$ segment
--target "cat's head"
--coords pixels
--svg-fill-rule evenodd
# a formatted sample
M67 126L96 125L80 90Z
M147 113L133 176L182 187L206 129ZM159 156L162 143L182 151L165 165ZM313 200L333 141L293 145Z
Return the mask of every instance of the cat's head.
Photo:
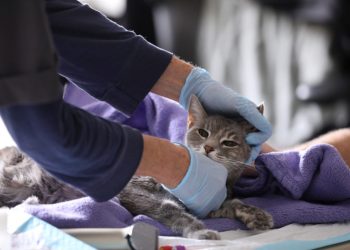
M186 136L186 144L194 150L205 155L213 160L222 164L230 171L237 170L237 164L233 164L231 160L245 162L249 157L251 149L245 140L247 134L257 130L252 125L241 117L230 119L216 115L208 115L196 96L191 96L188 119L188 128ZM262 104L256 108L262 113L264 108L263 104Z

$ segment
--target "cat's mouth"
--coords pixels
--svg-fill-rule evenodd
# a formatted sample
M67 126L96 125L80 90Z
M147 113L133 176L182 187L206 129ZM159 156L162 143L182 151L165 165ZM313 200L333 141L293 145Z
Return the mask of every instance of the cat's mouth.
M209 152L211 153L204 153L204 155L213 160L219 160L215 157L215 153L213 152Z
M201 154L202 154L207 157L213 160L215 160L212 158L215 158L215 153L214 151L210 152L207 152L203 149L196 149L198 150L194 150L196 151Z
M216 162L218 162L222 164L224 163L220 158L220 156L219 158L215 152L210 152L208 153L204 152L203 154L207 157Z
M204 150L200 148L198 149L193 149L197 152L205 156L214 161L222 164L225 165L226 162L220 158L217 154L217 152L213 151L207 152Z

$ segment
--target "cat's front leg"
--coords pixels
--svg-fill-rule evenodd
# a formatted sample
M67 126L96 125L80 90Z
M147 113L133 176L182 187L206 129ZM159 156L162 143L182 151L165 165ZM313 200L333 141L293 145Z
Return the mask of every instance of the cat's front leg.
M184 237L197 239L216 240L220 240L220 236L218 232L213 230L207 229L206 228L203 222L198 219L194 216L189 213L181 206L175 202L171 200L164 199L161 203L159 207L159 211L156 217L154 216L157 220L170 227L173 232L177 233L181 233Z
M269 229L273 227L273 219L271 215L267 212L260 208L253 206L245 204L237 199L231 199L233 200L228 200L224 202L222 206L217 210L210 213L209 216L211 218L227 218L238 219L244 223L249 229L258 230L264 230Z

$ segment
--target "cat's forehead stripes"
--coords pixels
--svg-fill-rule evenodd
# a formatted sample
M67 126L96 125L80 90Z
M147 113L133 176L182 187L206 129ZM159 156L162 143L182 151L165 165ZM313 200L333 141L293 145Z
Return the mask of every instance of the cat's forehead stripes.
M212 136L213 135L214 135L219 138L224 138L237 139L239 138L238 134L242 134L243 131L241 131L239 126L238 125L235 121L225 120L221 118L210 117L207 120L204 124L204 129L208 130Z
M238 136L236 131L234 131L231 130L223 132L221 138L226 139L233 139L233 140L235 139L239 139L239 136Z

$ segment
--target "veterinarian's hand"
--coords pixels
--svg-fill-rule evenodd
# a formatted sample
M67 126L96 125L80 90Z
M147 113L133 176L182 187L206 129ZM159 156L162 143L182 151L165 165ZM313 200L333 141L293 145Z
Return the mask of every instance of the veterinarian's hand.
M252 147L251 155L247 162L250 163L255 160L260 151L261 144L267 140L271 136L272 130L270 123L266 119L257 109L257 106L251 101L232 90L213 80L206 70L197 67L193 69L187 78L185 83L181 91L179 103L188 111L190 96L195 94L199 99L206 110L210 114L219 114L228 117L233 117L238 114L240 115L253 125L258 131L258 132L249 133L246 138L247 143Z
M210 212L219 208L225 199L227 194L226 185L227 173L227 169L219 163L213 161L207 157L188 148L187 149L190 155L190 165L184 178L176 188L173 189L165 188L171 193L184 203L186 207L199 217L203 218Z
M268 153L278 151L275 147L274 149L273 147L266 143L264 143L261 147L261 153Z

